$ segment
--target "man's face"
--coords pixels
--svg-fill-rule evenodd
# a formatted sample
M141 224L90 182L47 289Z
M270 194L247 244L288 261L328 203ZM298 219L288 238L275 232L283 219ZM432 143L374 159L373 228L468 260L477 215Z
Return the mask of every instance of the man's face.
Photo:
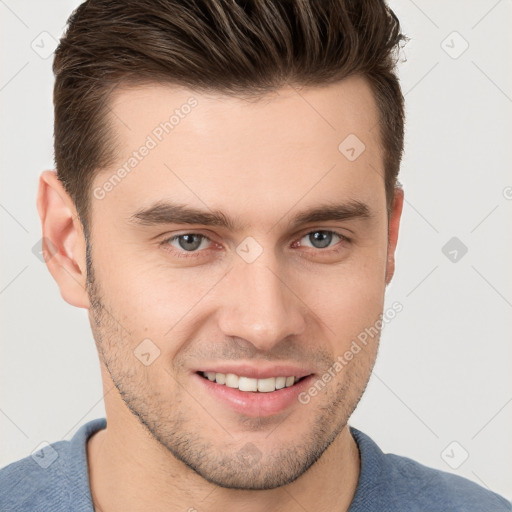
M112 99L110 119L120 145L117 163L94 178L90 223L90 320L103 364L116 387L121 410L127 406L163 447L206 479L220 486L243 489L272 488L294 481L316 461L345 426L367 384L377 351L378 335L372 339L341 370L333 371L333 365L364 329L373 326L382 312L388 265L388 222L376 107L369 85L358 77L328 87L297 91L288 87L255 102L156 85L122 90ZM254 385L253 377L266 377L258 383L264 391L243 391L204 377L207 370L222 383L222 373L251 378L238 380L241 387ZM176 204L228 221L209 224L208 219L185 217ZM342 213L329 216L298 220L300 214L329 207ZM331 378L315 395L308 392L331 368ZM293 386L267 391L283 384L281 377L305 377ZM160 126L178 109L171 128ZM236 386L237 378L228 376L228 384ZM117 172L126 162L125 172Z

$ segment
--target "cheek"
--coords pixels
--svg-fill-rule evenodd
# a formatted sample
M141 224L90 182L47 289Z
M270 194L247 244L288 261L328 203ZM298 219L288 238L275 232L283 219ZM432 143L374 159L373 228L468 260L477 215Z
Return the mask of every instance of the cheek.
M364 245L354 246L348 258L338 263L318 267L310 272L305 273L298 279L308 280L310 289L314 290L317 295L321 293L340 305L346 304L346 306L355 308L360 301L370 307L374 301L379 302L382 298L385 288L385 276L387 257L387 242L384 236L379 236L379 240L373 240Z
M321 275L316 274L307 280L315 285L309 287L302 276L302 296L304 301L320 319L327 338L331 339L333 349L338 353L343 352L358 335L374 325L382 312L385 292L385 252L372 251L372 256L365 258L361 257L349 264L340 266L336 269L332 268Z
M375 323L382 311L384 298L384 286L365 286L364 282L359 281L353 286L341 286L326 299L322 308L322 318L327 325L331 328L331 334L338 339L346 340L355 337L361 332Z
M205 270L194 268L171 268L160 261L152 262L140 257L135 252L128 256L120 257L116 259L103 257L104 265L94 263L98 267L102 266L97 273L101 287L119 320L136 337L154 337L157 341L167 336L173 336L181 329L190 324L202 308L203 302L225 271L221 268Z

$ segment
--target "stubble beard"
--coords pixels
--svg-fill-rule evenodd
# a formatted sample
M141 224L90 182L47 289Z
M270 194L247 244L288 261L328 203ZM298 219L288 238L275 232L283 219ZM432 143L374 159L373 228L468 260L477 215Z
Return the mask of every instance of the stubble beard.
M312 399L310 404L302 405L304 413L315 417L308 432L298 441L278 443L279 451L270 451L260 442L246 442L241 446L229 433L225 433L226 441L216 446L213 440L219 436L208 437L208 433L219 430L224 418L215 419L207 415L201 419L192 418L187 413L195 402L186 391L176 392L173 403L147 378L150 374L134 364L133 346L127 333L114 318L115 312L105 306L100 288L96 280L91 258L88 251L87 264L87 289L90 301L89 317L100 360L108 372L124 403L148 433L176 459L209 482L223 488L242 490L268 490L290 484L306 472L324 453L346 426L349 418L359 402L368 382L374 360L370 362L370 369L363 362L344 368L345 378L337 383L334 390L327 390L330 398L321 405L316 402L320 397ZM248 430L256 431L266 426L265 418L241 418L240 425L245 421ZM275 426L266 438L294 427L285 416L281 425ZM361 382L361 370L368 376ZM307 407L315 407L314 413L308 412ZM210 425L204 421L212 420Z

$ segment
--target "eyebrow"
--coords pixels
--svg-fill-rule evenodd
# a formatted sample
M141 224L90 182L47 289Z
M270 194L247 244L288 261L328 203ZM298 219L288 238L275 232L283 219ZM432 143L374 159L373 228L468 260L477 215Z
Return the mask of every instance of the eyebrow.
M195 224L221 227L233 232L242 231L248 226L228 216L219 210L203 210L183 204L160 201L149 207L138 211L131 216L131 222L145 226L153 226L165 224ZM336 220L368 219L374 216L366 203L356 200L351 200L344 203L329 203L313 207L298 213L289 221L288 226L293 229L302 225L314 222L320 222Z

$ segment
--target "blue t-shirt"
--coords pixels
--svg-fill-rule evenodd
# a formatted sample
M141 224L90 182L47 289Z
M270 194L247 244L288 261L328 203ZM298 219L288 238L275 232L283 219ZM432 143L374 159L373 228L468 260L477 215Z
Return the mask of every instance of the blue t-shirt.
M348 512L451 512L502 512L512 510L511 504L502 497L468 480L455 475L426 467L408 458L390 454L384 454L368 436L351 426L351 432L358 446L361 460L361 470L356 492ZM11 464L0 470L0 511L5 512L93 512L88 475L86 444L89 437L97 431L106 427L106 419L100 418L84 424L69 441L61 441L45 446L34 454Z

